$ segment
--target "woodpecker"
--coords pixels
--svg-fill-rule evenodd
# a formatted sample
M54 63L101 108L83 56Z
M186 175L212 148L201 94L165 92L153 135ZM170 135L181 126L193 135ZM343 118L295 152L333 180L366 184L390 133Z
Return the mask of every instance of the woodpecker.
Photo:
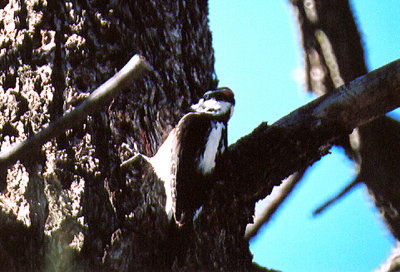
M219 88L215 90L206 92L199 102L191 106L191 111L181 118L177 125L170 133L155 155L149 159L154 171L160 180L163 182L166 196L165 210L169 218L175 218L176 223L183 224L189 220L194 220L195 214L197 215L202 208L202 204L207 195L207 191L214 179L215 171L227 146L227 123L233 113L235 102L233 92L228 88Z

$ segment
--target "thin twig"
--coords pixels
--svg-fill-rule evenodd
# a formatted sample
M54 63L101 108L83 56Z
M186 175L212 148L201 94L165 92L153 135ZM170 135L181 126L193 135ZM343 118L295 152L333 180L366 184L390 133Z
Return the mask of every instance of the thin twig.
M152 68L143 56L135 55L130 60L121 70L99 87L78 107L74 109L46 127L36 134L19 143L14 144L8 149L0 153L0 170L3 170L20 159L26 156L32 156L31 153L53 138L58 136L67 129L71 128L86 118L90 114L94 112L107 103L114 97L116 97L122 89L128 85L133 79L138 79L145 70L149 70Z
M322 205L315 210L314 209L313 216L317 216L319 215L326 210L326 209L337 201L344 196L349 192L357 185L361 182L359 175L350 183L338 194L327 201Z

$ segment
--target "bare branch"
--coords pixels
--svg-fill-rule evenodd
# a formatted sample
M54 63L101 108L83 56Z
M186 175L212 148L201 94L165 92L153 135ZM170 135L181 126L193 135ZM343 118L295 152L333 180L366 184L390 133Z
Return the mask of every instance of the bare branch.
M293 174L284 181L283 180L282 184L276 189L277 191L275 195L275 189L272 194L267 197L267 199L270 198L267 204L264 208L260 215L255 217L253 224L247 225L245 233L245 239L248 240L257 235L262 226L264 226L270 219L287 197L293 190L298 183L303 177L304 171L300 172L297 172Z
M67 129L71 128L86 118L90 114L94 112L119 94L119 92L131 82L131 80L139 78L145 70L152 69L149 63L141 56L135 54L130 60L121 70L99 87L78 107L66 114L56 121L36 134L19 143L15 144L8 149L0 153L0 169L4 170L10 165L25 156L31 156L33 151L38 149L44 144L53 138L59 135Z
M353 189L354 187L360 183L361 183L361 180L358 175L354 180L350 183L338 194L331 198L322 205L315 209L313 213L313 216L317 216L319 215L323 212L330 206L340 199Z
M226 178L239 186L241 191L246 190L241 196L243 200L253 202L268 195L274 186L280 184L281 180L293 173L310 165L328 152L334 140L349 133L355 128L400 106L400 59L338 88L333 92L323 96L300 108L281 119L270 127L264 122L250 134L242 138L230 147L227 153L227 165Z
M400 59L356 79L348 84L343 85L334 92L323 96L315 100L276 122L273 126L279 127L295 125L304 115L304 110L311 110L312 117L322 123L327 122L337 124L346 129L351 130L388 112L400 106Z

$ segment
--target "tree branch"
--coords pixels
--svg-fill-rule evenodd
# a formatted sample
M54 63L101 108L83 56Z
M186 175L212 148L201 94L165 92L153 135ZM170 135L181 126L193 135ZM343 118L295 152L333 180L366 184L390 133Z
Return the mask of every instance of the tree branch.
M247 240L249 240L258 234L259 230L268 222L275 213L280 206L285 200L293 190L298 183L303 177L304 171L300 171L302 172L297 172L288 177L280 186L276 188L273 193L266 198L267 202L268 201L266 205L259 216L255 215L254 223L246 225L245 238ZM277 191L275 194L276 189Z
M0 153L0 168L3 172L9 166L25 156L31 156L33 151L34 151L53 138L58 136L67 129L71 128L86 118L87 116L96 111L101 107L119 94L121 90L127 86L133 79L138 79L145 70L151 69L150 64L146 61L144 57L135 54L124 67L111 78L99 87L79 106L63 116L59 119L36 134L19 143L15 144L8 149Z
M280 184L281 180L293 173L310 165L328 153L333 141L339 137L350 133L352 129L376 118L400 106L400 60L391 63L336 89L336 91L318 98L281 119L269 127L264 122L250 134L244 137L230 147L227 152L225 178L235 184L236 189L243 201L253 203L269 194L274 186Z
M321 214L323 212L329 207L340 199L352 190L354 187L362 182L359 175L350 183L336 195L330 199L313 211L313 216L317 216Z

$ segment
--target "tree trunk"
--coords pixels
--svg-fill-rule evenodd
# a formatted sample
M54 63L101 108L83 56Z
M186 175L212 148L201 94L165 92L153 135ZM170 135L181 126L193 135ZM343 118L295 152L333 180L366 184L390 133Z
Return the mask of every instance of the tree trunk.
M399 62L393 63L303 107L269 127L264 122L249 135L228 148L215 184L197 219L181 227L169 221L164 211L165 192L148 163L140 157L128 167L119 166L137 152L150 156L154 154L163 139L187 110L204 92L217 86L213 68L214 60L207 15L207 1L179 1L167 4L160 1L38 1L33 2L12 0L2 5L1 21L4 27L1 38L0 68L2 72L0 94L0 141L3 149L36 133L79 105L97 87L116 72L136 53L143 55L153 67L152 71L123 91L113 102L47 143L39 150L32 148L28 156L23 156L3 174L7 187L0 196L1 213L0 260L4 270L14 271L35 270L64 271L120 271L199 270L246 271L263 269L253 265L248 243L244 238L245 227L252 219L255 202L266 195L287 176L310 165L324 155L338 138L343 138L355 127L400 105ZM375 111L370 110L378 99L375 90L380 90L383 98ZM355 99L364 103L350 103ZM349 114L356 112L356 118Z
M0 121L2 148L26 138L80 104L86 96L118 70L136 53L144 55L153 67L154 71L122 93L113 103L46 144L39 153L32 151L32 156L22 159L9 169L7 175L7 192L1 195L2 216L1 263L4 270L91 270L96 269L130 271L134 269L159 270L184 268L185 263L201 264L186 247L181 238L176 237L160 205L160 185L143 182L141 167L123 173L118 166L136 152L148 155L154 154L162 140L192 103L208 89L214 89L217 84L214 74L214 59L208 22L208 7L206 1L179 1L167 4L161 1L17 1L11 0L2 5L2 25L6 31L2 33L0 68L2 73L0 90L2 115ZM221 265L209 259L206 263L217 268Z

